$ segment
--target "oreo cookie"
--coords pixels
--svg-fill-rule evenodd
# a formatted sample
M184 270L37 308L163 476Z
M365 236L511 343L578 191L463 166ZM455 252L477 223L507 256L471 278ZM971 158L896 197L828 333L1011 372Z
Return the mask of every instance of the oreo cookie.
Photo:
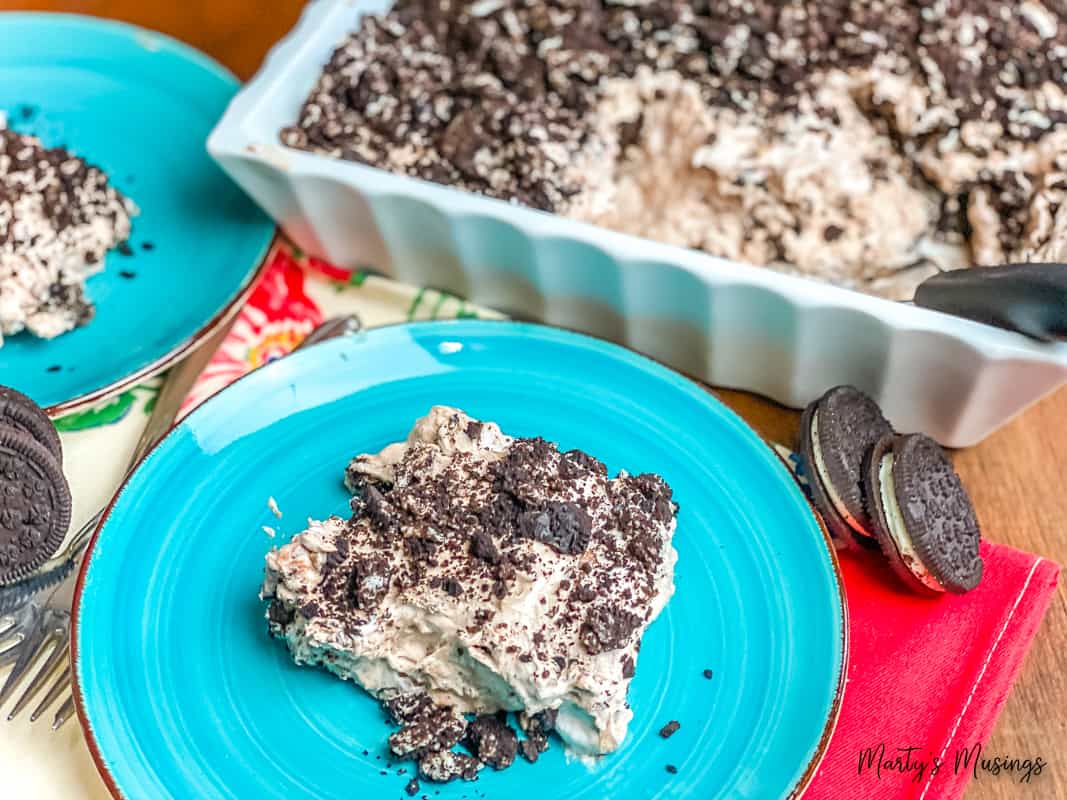
M69 528L71 516L71 495L66 479L52 454L27 433L8 427L0 427L0 585L13 583L33 572L58 550Z
M25 395L9 387L0 386L0 425L10 427L29 435L48 450L58 464L62 465L62 450L59 436L51 420L35 402Z
M982 577L983 563L979 553L980 529L971 500L943 449L933 440L921 433L903 436L886 435L875 444L868 456L866 466L867 502L875 536L896 574L910 587L923 594L964 593L976 587Z
M864 500L864 462L873 444L885 435L893 433L892 427L874 401L856 388L849 386L837 386L806 407L801 420L798 449L805 462L813 501L831 533L839 543L846 544L855 539L870 541L873 536L870 519Z

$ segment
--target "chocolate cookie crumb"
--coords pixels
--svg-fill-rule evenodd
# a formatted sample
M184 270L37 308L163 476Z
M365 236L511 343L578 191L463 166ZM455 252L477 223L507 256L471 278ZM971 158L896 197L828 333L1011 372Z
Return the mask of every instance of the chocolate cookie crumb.
M518 739L511 727L498 715L486 715L479 716L469 724L463 742L476 758L498 770L506 769L514 762L518 749Z
M383 702L383 706L390 717L396 724L402 725L413 721L430 712L433 704L427 695L420 693L404 693L390 697Z
M348 590L350 601L354 607L364 610L374 609L389 590L390 576L390 568L388 560L383 556L369 555L356 562L353 567L349 581L349 586Z
M273 600L268 607L268 618L269 622L283 627L288 625L293 621L295 614L294 610L277 600Z
M532 764L537 762L540 754L547 746L547 739L541 737L537 740L530 738L524 739L520 745L521 751L524 758L527 762ZM540 745L540 741L544 741L544 749Z
M607 468L603 462L591 455L580 450L573 449L563 453L560 465L560 474L567 478L576 477L583 473L590 473L603 477L607 477Z
M591 610L581 628L579 638L586 650L592 655L623 647L641 621L637 616L624 610L598 606Z
M457 778L469 781L476 780L478 771L484 766L473 757L449 750L430 752L418 761L419 773L425 780L438 783L446 783Z
M585 551L589 544L591 532L591 521L587 512L575 503L550 501L540 508L524 512L519 518L519 528L524 536L548 544L560 553L574 555Z
M525 759L531 763L535 763L541 753L546 752L549 746L548 734L555 729L558 713L557 709L546 709L531 716L521 711L517 716L518 723L526 738L520 744L521 751Z
M681 726L679 722L675 720L672 720L667 723L659 732L660 737L667 739L674 735L679 730Z
M450 708L431 706L426 713L408 722L398 731L389 736L390 752L401 758L419 758L426 753L432 751L445 750L452 747L460 741L464 734L467 726L465 720Z
M498 564L501 558L500 553L491 536L484 530L477 530L472 537L471 542L471 552L477 557L482 559L491 564Z

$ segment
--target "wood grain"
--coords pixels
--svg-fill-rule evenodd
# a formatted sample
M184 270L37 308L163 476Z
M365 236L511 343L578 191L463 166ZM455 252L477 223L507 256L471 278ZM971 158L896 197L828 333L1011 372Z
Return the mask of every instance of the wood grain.
M979 445L955 454L956 465L974 498L987 537L1067 564L1067 390L1061 390ZM973 783L965 796L970 800L1006 800L1025 797L1067 800L1067 614L1067 602L1062 586L987 745L987 750L1021 757L1040 755L1051 765L1033 784L1021 786L1003 778ZM147 2L143 0L0 0L0 9L65 11L118 18L175 36L211 54L244 80L254 72L266 51L293 25L304 3L297 0L184 0L180 2ZM799 415L742 392L721 391L716 393L767 438L787 442L794 438Z
M119 19L164 33L186 42L212 55L242 79L247 79L255 72L267 50L292 27L304 5L303 0L155 0L0 0L0 10L31 10L68 12Z

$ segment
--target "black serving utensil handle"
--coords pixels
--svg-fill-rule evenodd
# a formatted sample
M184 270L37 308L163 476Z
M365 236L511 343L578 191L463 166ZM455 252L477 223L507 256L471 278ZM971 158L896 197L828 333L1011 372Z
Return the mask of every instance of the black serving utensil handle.
M1067 264L1049 263L1025 263L992 267L976 267L939 273L920 284L914 295L915 305L1018 332L1042 342L1067 341Z

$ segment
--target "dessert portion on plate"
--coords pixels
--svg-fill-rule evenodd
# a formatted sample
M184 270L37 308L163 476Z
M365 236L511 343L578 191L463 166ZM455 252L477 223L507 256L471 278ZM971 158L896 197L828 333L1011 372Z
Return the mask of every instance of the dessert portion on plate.
M1067 189L1067 12L1058 2L970 0L952 3L735 0L720 2L574 0L401 0L384 16L369 16L337 49L292 125L279 132L284 144L466 189L631 233L890 297L910 299L917 284L938 270L1023 260L1063 260L1067 215L1062 206Z
M109 185L107 174L61 147L47 149L37 138L8 129L0 115L0 339L24 331L48 340L89 322L95 310L86 292L85 280L102 269L106 251L123 245L131 233L131 217L137 213L135 205Z
M670 487L655 474L609 476L603 463L578 450L563 452L541 438L514 438L455 409L438 405L416 423L406 440L354 459L345 471L346 484L354 493L352 518L313 521L288 544L267 554L262 597L271 600L267 613L271 633L285 641L297 663L323 666L340 677L354 680L382 702L401 729L389 738L395 757L416 759L424 780L473 779L482 766L507 767L520 752L531 762L548 746L548 733L554 729L570 752L591 757L619 748L633 714L626 701L643 633L673 595L675 507ZM522 740L506 719L514 711Z

